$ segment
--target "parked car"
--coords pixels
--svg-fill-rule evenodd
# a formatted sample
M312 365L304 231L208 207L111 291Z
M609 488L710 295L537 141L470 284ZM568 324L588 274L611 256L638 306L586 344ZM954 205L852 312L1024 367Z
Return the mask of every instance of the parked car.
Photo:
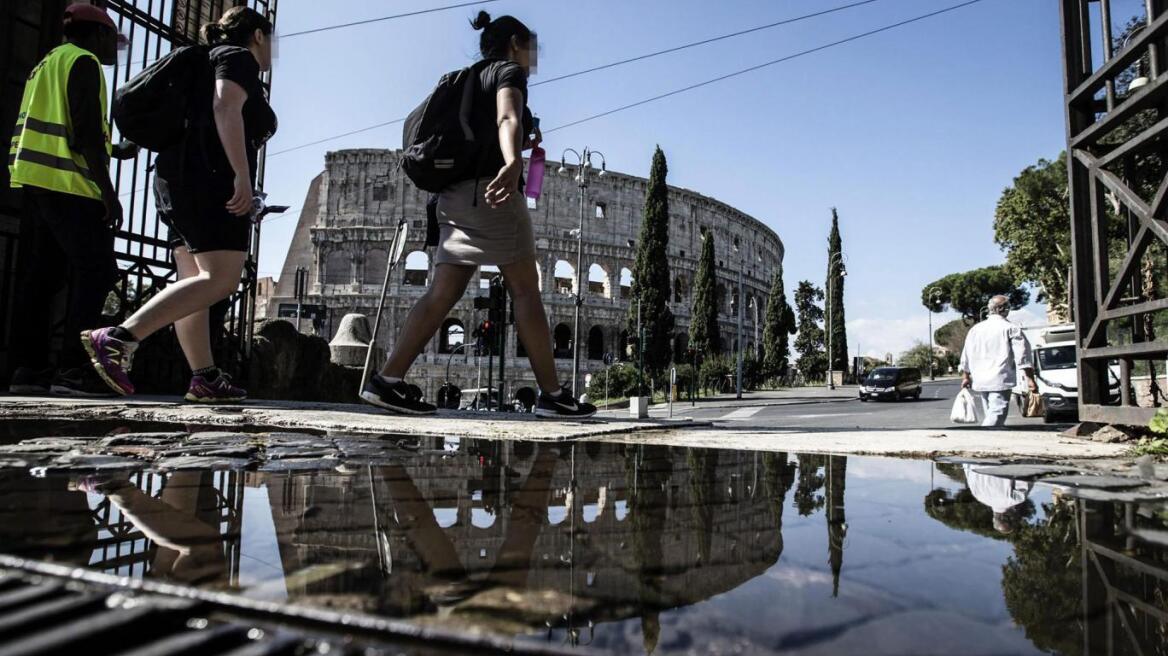
M861 401L888 399L896 401L906 398L919 399L922 393L921 374L919 369L911 367L879 367L870 372L861 385L859 391L859 397Z

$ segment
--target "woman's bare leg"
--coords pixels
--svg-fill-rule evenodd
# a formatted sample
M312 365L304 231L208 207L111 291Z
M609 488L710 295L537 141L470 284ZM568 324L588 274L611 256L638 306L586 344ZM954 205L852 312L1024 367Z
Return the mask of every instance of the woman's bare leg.
M441 325L450 311L465 292L468 283L475 272L477 267L468 265L438 264L435 268L434 281L426 292L413 306L400 330L393 350L380 373L383 377L403 378L416 358Z
M195 313L206 310L215 303L229 296L238 287L247 253L238 251L215 251L192 254L198 269L197 275L180 280L162 290L120 326L132 333L137 340L142 340L162 328Z
M513 302L516 325L519 337L527 352L528 358L540 389L547 394L559 394L560 385L556 371L550 333L539 287L538 275L534 259L528 259L500 267Z
M197 371L214 366L210 337L209 314L208 309L202 309L174 322L178 341L192 371ZM173 250L179 281L199 275L199 269L194 257L183 245Z

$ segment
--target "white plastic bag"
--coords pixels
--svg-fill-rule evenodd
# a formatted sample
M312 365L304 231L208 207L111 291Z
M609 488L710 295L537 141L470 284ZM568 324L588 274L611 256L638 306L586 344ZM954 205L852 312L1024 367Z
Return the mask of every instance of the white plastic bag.
M950 417L952 422L962 424L971 424L978 423L975 400L968 388L962 388L955 399L952 408Z

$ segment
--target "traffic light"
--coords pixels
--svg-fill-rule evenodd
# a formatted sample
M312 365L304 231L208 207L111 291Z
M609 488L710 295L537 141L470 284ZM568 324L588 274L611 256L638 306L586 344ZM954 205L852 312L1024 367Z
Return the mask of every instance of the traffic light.
M488 317L491 321L501 323L504 321L504 311L506 307L506 294L504 285L501 276L496 276L491 279L489 287L489 302Z
M482 321L477 329L473 335L482 339L485 343L490 344L492 343L495 336L495 324L490 320Z

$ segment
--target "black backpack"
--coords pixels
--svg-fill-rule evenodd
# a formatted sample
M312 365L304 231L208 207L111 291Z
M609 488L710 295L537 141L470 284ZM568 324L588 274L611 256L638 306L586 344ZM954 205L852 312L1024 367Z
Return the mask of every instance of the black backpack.
M471 123L478 69L474 66L445 74L439 81L435 89L405 120L402 141L404 151L400 166L417 188L435 193L472 175L481 150Z
M184 46L171 51L116 90L111 108L113 118L122 137L148 150L160 152L180 143L188 129L191 121L198 113L201 100L197 92L203 88L202 82L210 77L209 49L201 46Z

